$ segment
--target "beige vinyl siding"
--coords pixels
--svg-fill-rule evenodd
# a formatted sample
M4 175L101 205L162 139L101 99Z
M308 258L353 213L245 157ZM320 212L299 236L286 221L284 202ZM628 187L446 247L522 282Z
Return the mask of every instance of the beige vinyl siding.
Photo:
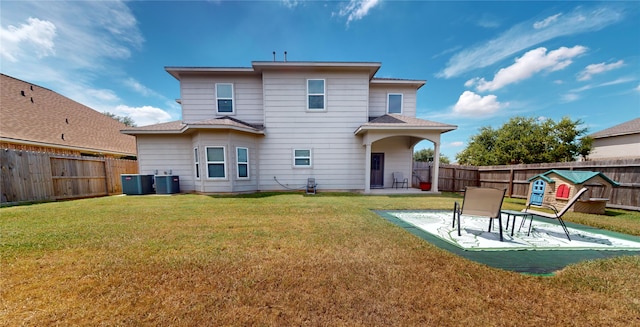
M181 192L195 191L194 177L193 148L190 136L177 136L137 135L138 162L140 174L155 174L157 169L159 175L164 175L170 171L172 175L178 175L180 180L179 183Z
M190 123L219 117L228 115L248 123L257 124L263 124L262 79L258 76L183 76L180 84L183 119L184 123ZM233 83L233 89L234 113L217 113L215 87L216 83Z
M259 153L256 137L247 134L223 131L225 132L201 132L194 135L192 147L198 147L200 156L201 176L200 180L196 181L197 187L197 191L207 193L253 192L258 190L259 162L258 163ZM224 147L225 151L225 179L211 179L207 177L206 147ZM236 147L243 147L249 149L249 179L237 179L237 170Z
M369 116L374 117L378 117L387 114L387 96L389 93L396 94L403 94L403 106L401 115L411 117L416 117L416 96L417 92L415 88L409 86L405 87L399 86L375 85L371 85L369 99Z
M274 176L281 183L291 188L299 188L304 186L308 177L316 178L319 189L332 190L364 189L364 177L362 173L364 166L364 150L360 137L354 136L354 131L368 120L367 113L369 84L367 73L310 72L279 73L267 72L263 73L265 119L266 135L260 144L260 186L262 190L281 190L286 189L276 183ZM324 79L326 90L325 100L326 110L319 111L307 110L306 89L307 79ZM293 153L294 149L311 149L312 166L308 168L293 167Z
M640 157L640 134L629 134L595 139L593 143L592 151L588 157L590 159L623 158L635 158Z
M384 172L384 187L388 188L392 187L393 181L392 172L397 171L402 172L404 177L408 178L410 188L412 184L412 175L413 149L403 146L397 146L400 144L410 144L409 137L401 136L384 139L376 142L372 146L372 153L385 153Z

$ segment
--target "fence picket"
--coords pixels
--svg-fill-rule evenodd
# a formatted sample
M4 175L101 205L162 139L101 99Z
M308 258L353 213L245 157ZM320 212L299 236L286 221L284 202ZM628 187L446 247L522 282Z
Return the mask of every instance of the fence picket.
M509 197L518 198L526 198L529 187L528 179L552 169L576 170L601 172L611 179L619 183L619 187L613 189L611 196L606 207L634 210L640 210L640 158L638 159L623 159L554 163L518 165L488 166L479 167L441 164L439 170L438 190L446 192L454 192L462 190L467 186L477 186L503 188L507 189ZM426 171L431 171L430 163L422 162L414 162L414 175L423 178L427 175Z
M122 193L120 174L134 174L138 172L137 161L124 159L71 156L67 156L56 153L35 152L12 149L1 149L0 154L0 187L2 204L15 204L27 202L36 202L87 197L91 197Z

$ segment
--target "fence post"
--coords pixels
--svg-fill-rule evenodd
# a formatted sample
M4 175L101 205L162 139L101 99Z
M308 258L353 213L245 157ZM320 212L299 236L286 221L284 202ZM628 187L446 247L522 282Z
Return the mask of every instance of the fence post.
M514 170L512 167L510 170L509 187L508 185L509 191L509 197L511 198L513 194L514 178Z

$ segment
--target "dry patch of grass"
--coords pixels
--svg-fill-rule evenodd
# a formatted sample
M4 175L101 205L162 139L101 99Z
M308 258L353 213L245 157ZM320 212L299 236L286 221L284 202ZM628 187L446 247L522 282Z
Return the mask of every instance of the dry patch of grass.
M424 242L372 213L369 209L451 209L457 196L350 196L346 194L320 194L316 196L293 194L264 194L251 196L218 198L196 195L128 197L121 196L0 209L0 325L291 325L431 325L504 326L543 325L589 325L610 326L640 324L639 257L625 257L587 262L571 266L551 277L528 276L487 267L458 257ZM634 212L601 219L616 228L618 219L635 221L630 227L635 235L640 235L640 217ZM522 208L518 202L507 201L505 207Z

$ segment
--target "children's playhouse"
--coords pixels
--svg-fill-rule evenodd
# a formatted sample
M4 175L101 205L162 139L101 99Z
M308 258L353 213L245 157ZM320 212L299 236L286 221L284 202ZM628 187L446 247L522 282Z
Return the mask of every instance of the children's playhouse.
M598 214L604 214L606 204L610 197L613 187L617 187L619 184L600 172L586 171L560 170L551 170L546 172L532 177L528 180L530 184L528 196L529 202L533 205L543 206L544 205L552 205L560 211L567 203L581 188L585 187L589 189L575 204L570 210L571 211Z

